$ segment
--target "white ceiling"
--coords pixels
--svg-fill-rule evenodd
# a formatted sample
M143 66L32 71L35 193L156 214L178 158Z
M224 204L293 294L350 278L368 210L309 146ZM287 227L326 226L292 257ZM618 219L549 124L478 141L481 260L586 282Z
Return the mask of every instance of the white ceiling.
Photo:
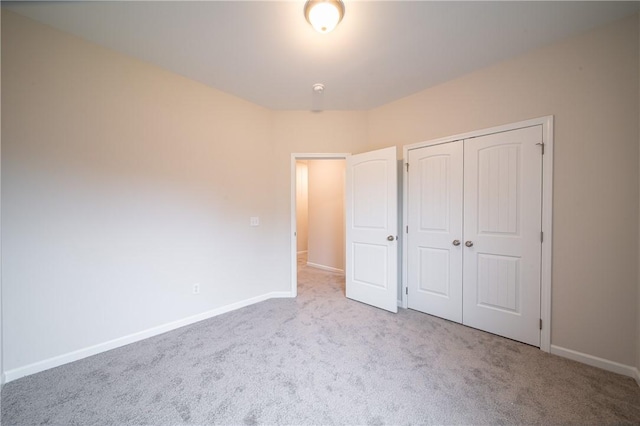
M519 54L624 17L638 10L639 2L590 1L586 2L505 2L359 1L345 0L346 16L333 33L317 34L304 19L303 11L304 0L291 1L53 2L3 2L3 7L96 43L138 58L271 109L310 110L359 110L373 108ZM313 83L323 83L326 87L323 95L313 94Z

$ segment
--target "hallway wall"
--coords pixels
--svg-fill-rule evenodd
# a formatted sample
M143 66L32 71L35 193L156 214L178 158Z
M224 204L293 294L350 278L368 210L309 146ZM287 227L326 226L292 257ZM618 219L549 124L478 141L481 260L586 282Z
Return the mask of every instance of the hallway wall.
M309 239L308 262L309 266L315 266L344 273L345 252L344 194L345 160L309 160L308 165L309 177L308 182L309 220Z

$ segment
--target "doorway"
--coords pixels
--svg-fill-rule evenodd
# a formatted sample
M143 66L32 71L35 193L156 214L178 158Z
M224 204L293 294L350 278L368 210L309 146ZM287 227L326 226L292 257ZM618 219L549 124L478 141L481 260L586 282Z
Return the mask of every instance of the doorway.
M344 221L348 226L343 225L344 235L342 239L344 258L341 262L345 276L345 297L393 312L397 312L399 272L398 267L398 222L397 159L395 146L383 149L354 155L348 154L291 154L291 286L291 297L298 296L298 270L297 255L298 251L297 206L296 201L298 197L296 167L298 161L303 160L336 159L345 160L343 176L341 186L344 190Z
M298 160L296 164L296 191L297 247L298 263L303 259L307 266L332 272L344 274L345 249L344 196L345 159L317 159L315 160Z
M298 261L308 266L336 273L344 273L345 240L344 231L344 188L345 160L350 154L292 154L291 159L291 225L292 229L291 252L291 275L292 295L297 296L298 278Z

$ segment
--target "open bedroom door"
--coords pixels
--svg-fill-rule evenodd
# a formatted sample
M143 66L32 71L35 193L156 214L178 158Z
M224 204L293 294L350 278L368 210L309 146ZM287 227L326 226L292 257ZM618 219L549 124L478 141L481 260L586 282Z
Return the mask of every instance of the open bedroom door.
M396 148L392 147L347 157L346 162L346 259L345 272L347 297L391 312L397 313L398 264L397 257L398 243L397 200L397 171Z

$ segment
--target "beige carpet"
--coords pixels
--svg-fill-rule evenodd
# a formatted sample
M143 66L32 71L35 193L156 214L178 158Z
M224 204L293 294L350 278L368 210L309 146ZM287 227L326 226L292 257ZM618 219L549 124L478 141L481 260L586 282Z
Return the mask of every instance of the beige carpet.
M55 424L60 425L207 424L601 424L640 423L640 387L631 379L547 354L529 346L406 309L394 315L344 298L344 279L338 275L306 267L301 262L298 298L267 301L150 339L6 384L2 397L2 425Z

